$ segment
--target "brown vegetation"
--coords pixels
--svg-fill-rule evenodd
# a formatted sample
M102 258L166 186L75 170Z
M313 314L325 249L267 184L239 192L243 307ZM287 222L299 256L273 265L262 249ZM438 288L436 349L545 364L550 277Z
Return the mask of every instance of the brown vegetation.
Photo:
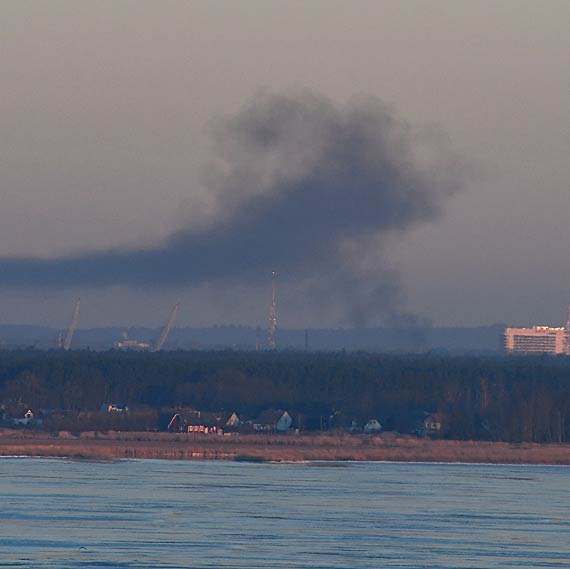
M201 459L286 461L332 461L355 460L360 461L441 462L537 464L570 464L570 444L506 443L502 442L435 440L387 434L376 436L354 436L346 434L291 435L249 435L229 436L134 432L86 432L75 434L63 431L55 433L4 429L0 431L0 456L23 456L68 457L96 459L143 458L152 459L178 459L182 460Z

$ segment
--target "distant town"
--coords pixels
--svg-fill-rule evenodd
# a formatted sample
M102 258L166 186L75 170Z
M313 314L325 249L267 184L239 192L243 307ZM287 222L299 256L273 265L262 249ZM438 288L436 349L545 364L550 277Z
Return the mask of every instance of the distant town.
M157 352L112 350L108 351L17 350L0 353L0 426L25 430L42 430L52 432L90 432L125 431L179 433L200 436L251 435L261 434L284 435L315 432L331 432L363 436L392 433L416 437L431 437L461 440L564 442L570 438L570 358L545 356L541 354L512 357L496 355L401 354L377 354L362 352L316 352L267 350L167 351Z
M400 353L426 353L432 351L455 354L479 353L496 354L504 350L504 324L472 328L445 327L419 327L324 328L296 329L279 328L276 332L276 350L321 351L336 351L340 350ZM173 327L160 347L161 350L215 350L233 349L251 351L268 349L268 328L236 325L219 325L208 327ZM86 350L104 351L112 349L134 351L155 351L164 328L138 327L109 327L105 328L77 328L69 345L71 350ZM56 328L40 326L0 325L0 350L27 349L48 350L63 349L66 333Z
M500 441L565 442L570 436L570 402L566 385L570 377L570 361L559 365L557 358L536 361L504 356L515 355L533 357L570 354L570 308L566 327L535 326L527 328L496 326L477 328L391 328L278 330L277 324L276 280L273 272L268 329L234 326L203 329L174 328L180 305L174 304L162 329L79 329L80 299L76 299L67 332L38 327L0 326L0 427L32 431L65 432L159 432L200 436L277 435L328 432L366 436L392 433L415 437Z
M454 327L378 328L294 329L277 329L275 337L276 349L306 351L362 351L384 353L424 353L437 352L455 355L466 354L569 354L567 328L542 325L526 327L505 327L502 323L490 326L469 328ZM136 351L184 350L222 350L229 349L251 351L267 350L267 329L235 325L224 325L204 328L173 327L166 336L163 328L123 327L76 329L68 349L104 351L109 350ZM65 334L54 328L36 326L0 325L0 350L29 349L45 350L64 349Z

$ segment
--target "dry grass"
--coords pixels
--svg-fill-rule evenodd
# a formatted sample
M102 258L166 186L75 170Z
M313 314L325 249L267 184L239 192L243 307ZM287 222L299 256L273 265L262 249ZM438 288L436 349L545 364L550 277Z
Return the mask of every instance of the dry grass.
M0 431L0 456L26 456L77 457L99 459L138 458L169 459L215 459L224 460L242 459L276 461L346 460L369 461L498 463L553 464L570 464L570 445L552 444L544 445L531 443L513 444L497 442L429 440L406 436L381 435L372 437L354 436L346 434L266 435L225 436L135 432L115 432L103 433L85 432L77 435L67 432L53 434L42 432L4 429Z

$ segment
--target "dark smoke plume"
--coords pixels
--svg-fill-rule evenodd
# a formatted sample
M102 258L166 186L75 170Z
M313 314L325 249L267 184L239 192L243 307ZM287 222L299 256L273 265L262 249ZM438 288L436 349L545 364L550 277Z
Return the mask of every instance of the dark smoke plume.
M85 285L180 286L219 281L244 281L277 269L281 280L300 283L306 297L318 302L337 301L348 307L352 321L366 323L371 312L391 319L398 311L400 288L392 272L384 268L383 262L365 264L364 254L372 245L380 251L388 236L434 218L439 213L446 198L456 189L458 177L449 155L436 138L414 130L375 98L355 99L342 108L314 93L302 92L282 95L260 94L236 116L217 120L212 129L214 153L206 182L209 192L215 197L216 213L208 226L181 231L159 246L144 250L116 250L70 256L58 259L0 258L0 286L40 286Z

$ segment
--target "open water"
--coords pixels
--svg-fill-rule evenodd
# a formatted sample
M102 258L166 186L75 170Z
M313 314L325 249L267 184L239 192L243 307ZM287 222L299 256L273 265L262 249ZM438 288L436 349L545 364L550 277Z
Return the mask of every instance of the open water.
M320 464L256 464L221 462L136 461L98 462L51 459L0 458L0 567L51 568L330 568L570 568L570 467L364 463L349 463L336 466Z

